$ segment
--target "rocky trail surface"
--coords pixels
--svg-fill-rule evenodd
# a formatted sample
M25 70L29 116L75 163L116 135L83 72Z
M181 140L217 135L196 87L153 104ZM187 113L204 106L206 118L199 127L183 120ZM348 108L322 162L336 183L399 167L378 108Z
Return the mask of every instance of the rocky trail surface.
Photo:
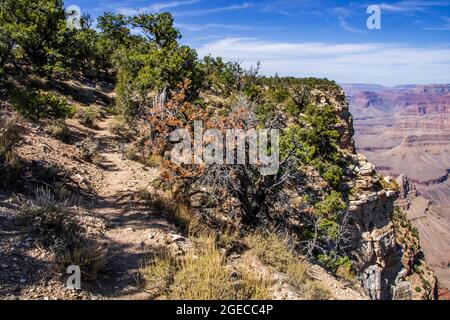
M151 183L157 178L158 170L154 168L148 168L137 162L125 159L117 138L108 131L108 124L112 118L107 118L98 124L94 139L99 140L101 160L98 165L105 171L97 189L98 199L92 209L106 220L107 229L104 236L110 247L111 256L106 267L106 272L109 276L99 278L97 290L103 295L120 299L145 299L146 295L140 285L139 269L157 247L167 245L176 245L173 239L184 239L178 232L177 228L166 219L162 213L157 211L138 199L137 195L140 191L151 189Z
M0 297L8 299L147 299L140 275L140 269L157 249L163 246L168 247L176 253L190 242L182 236L177 228L164 213L150 206L146 201L139 198L138 194L144 190L148 193L153 191L151 184L158 174L158 169L148 168L137 162L125 159L121 140L108 130L111 117L107 116L98 121L94 130L85 127L75 120L67 120L75 141L79 141L88 136L98 142L100 159L94 164L80 160L80 151L74 143L64 143L45 134L36 126L26 125L25 141L18 151L28 170L33 172L30 177L36 178L35 172L57 167L64 171L67 180L73 183L82 196L81 207L88 213L82 222L85 227L95 230L94 241L107 248L107 264L94 282L82 282L82 290L78 292L67 290L64 283L66 276L53 265L53 252L42 247L37 239L21 226L16 223L13 217L19 212L20 204L16 203L14 194L0 194ZM26 187L32 195L34 186L30 182L39 182L37 178L33 180L23 177L31 185ZM79 208L77 203L74 208Z

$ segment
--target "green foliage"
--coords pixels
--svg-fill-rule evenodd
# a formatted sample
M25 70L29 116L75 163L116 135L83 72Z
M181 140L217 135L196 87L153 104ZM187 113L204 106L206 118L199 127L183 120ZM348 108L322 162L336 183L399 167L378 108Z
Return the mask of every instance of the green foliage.
M0 76L1 78L3 72L3 68L10 57L14 44L14 42L10 35L5 28L0 28Z
M292 155L302 164L312 165L320 172L322 176L334 189L339 190L342 178L344 172L340 165L342 158L337 148L337 144L339 135L335 127L337 123L337 119L334 110L331 106L322 106L308 105L303 116L298 120L299 124L291 124L282 134L280 144L281 156L285 157Z
M340 228L339 222L340 215L345 208L345 203L342 201L341 196L338 192L332 191L330 195L326 196L325 199L315 204L315 214L321 218L319 221L319 230L322 234L323 237L332 241L336 242L338 239Z
M36 90L24 91L19 90L12 93L13 107L24 116L34 121L37 121L43 118L48 119L63 119L74 116L76 112L75 108L69 104L65 98L60 97L54 93Z
M128 119L139 114L142 106L150 104L149 98L164 92L169 96L179 85L187 81L189 85L186 94L190 100L197 98L197 92L203 81L203 72L194 50L186 46L180 46L176 41L180 36L173 26L173 20L169 13L159 15L141 15L130 19L132 26L142 29L147 38L136 40L132 48L123 48L117 51L114 57L114 65L118 71L117 92L116 104L121 114Z
M50 123L45 129L46 132L56 138L61 140L65 142L69 141L71 136L71 132L66 123L64 119L59 119Z
M140 14L129 19L130 24L135 28L139 28L149 41L156 43L159 48L170 46L176 44L177 40L181 38L180 32L173 27L174 23L174 19L170 13L163 13L159 14Z
M99 145L98 141L94 140L90 136L79 143L79 147L82 153L82 158L86 161L94 163L96 163L100 160L99 149Z
M218 95L225 97L229 97L235 91L239 90L239 84L240 80L243 76L243 70L239 63L233 62L224 62L222 58L214 58L210 56L205 56L202 62L202 68L205 76L204 85L204 89L209 90Z
M317 215L335 218L339 212L345 209L346 208L345 204L342 199L341 194L335 191L333 191L328 195L321 201L315 204L315 211Z
M85 127L93 128L98 117L98 112L94 109L90 107L86 108L84 108L79 111L77 117L82 125L87 126Z
M342 278L349 280L353 280L354 274L352 264L350 258L347 256L338 256L335 251L331 251L327 253L322 253L317 255L316 258L324 267L332 271Z
M60 45L66 26L65 14L62 0L37 0L33 1L23 0L3 0L0 4L0 24L2 27L2 39L8 39L7 44L13 43L16 46L15 51L23 51L27 60L39 71L47 71L59 65L62 58L59 51Z
M336 264L337 266L336 275L341 278L350 281L354 281L355 279L355 273L354 273L352 264L350 259L347 255L343 257L339 257L337 260Z
M18 118L7 118L2 116L0 119L0 187L10 187L10 184L14 181L19 168L20 168L16 151L16 149L22 139L21 135L22 131Z
M128 25L128 20L126 16L121 14L115 14L110 12L106 12L101 16L97 18L97 26L101 31L103 37L111 40L113 44L118 45L122 45L126 43L127 38L130 34L130 30L127 25Z
M314 205L314 215L316 218L316 224L309 226L310 230L304 234L305 236L315 241L323 250L314 251L312 255L327 268L345 278L352 278L352 268L349 259L343 253L340 246L342 241L343 231L346 226L344 216L346 205L342 199L342 194L336 191L330 191L332 192Z
M327 160L336 160L337 139L340 137L335 127L337 121L336 114L333 107L327 105L321 107L313 105L308 105L305 114L305 118L304 120L308 128L303 133L305 142L311 149L309 156L312 157L308 160L312 160L316 158L321 157Z

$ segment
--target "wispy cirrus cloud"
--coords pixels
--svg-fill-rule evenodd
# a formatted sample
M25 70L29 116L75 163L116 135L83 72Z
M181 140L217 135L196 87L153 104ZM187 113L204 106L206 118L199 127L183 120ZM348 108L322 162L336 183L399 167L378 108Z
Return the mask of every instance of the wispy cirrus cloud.
M137 7L119 6L112 4L108 5L111 7L116 8L118 12L126 15L135 15L140 13L153 12L160 12L164 10L176 8L181 6L185 6L194 4L202 2L204 0L186 0L184 1L172 1L156 3L145 6Z
M232 24L211 23L203 24L191 24L181 23L177 23L174 25L178 28L183 29L189 31L201 31L215 29L221 29L235 31L247 31L255 29L253 27L248 25Z
M450 18L448 17L441 17L442 20L444 20L444 24L443 24L439 26L430 27L426 27L423 29L430 31L450 31Z
M275 74L295 76L313 76L326 77L343 83L347 82L380 83L386 85L396 85L408 83L450 83L450 48L428 48L409 46L400 44L368 43L350 44L352 43L337 44L321 42L307 42L303 43L262 41L254 38L226 38L210 42L202 46L198 50L200 56L211 54L215 56L221 56L228 60L240 60L247 67L255 65L258 61L262 61L262 73L269 75Z
M355 28L349 25L348 20L348 19L351 15L351 11L348 9L340 7L336 8L334 8L333 11L336 15L337 17L339 26L346 31L350 32L363 34L365 32L363 31Z
M173 12L174 17L175 16L196 16L210 14L219 13L229 11L233 11L247 9L253 6L252 4L248 2L244 2L244 3L228 5L229 6L216 7L199 9L191 10L179 11Z
M404 0L406 1L401 1L393 3L386 3L384 2L379 5L382 10L389 12L401 13L402 12L407 12L412 13L410 12L425 11L432 7L445 7L450 6L450 1L436 1L428 0L430 1L408 0Z

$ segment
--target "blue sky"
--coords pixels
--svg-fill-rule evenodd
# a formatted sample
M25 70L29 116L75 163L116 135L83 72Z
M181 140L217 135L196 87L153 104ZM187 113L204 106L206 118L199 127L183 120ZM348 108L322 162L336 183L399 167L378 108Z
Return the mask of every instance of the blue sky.
M450 0L398 0L379 2L374 1L298 0L118 0L93 1L89 0L66 0L65 5L78 5L82 12L89 12L94 18L106 11L118 12L130 15L142 12L158 12L169 11L174 15L177 27L183 34L182 42L196 48L200 56L210 54L223 57L228 60L238 60L248 67L262 61L262 74L271 75L277 73L281 75L326 77L342 83L377 83L389 86L403 84L450 83ZM369 30L365 24L369 15L365 12L370 4L378 4L381 9L381 30Z

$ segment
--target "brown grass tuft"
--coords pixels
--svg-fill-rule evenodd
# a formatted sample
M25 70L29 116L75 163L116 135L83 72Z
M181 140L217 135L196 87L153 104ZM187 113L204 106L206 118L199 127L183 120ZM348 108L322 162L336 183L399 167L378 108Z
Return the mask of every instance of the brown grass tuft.
M88 281L92 281L96 279L98 272L104 268L107 262L108 258L108 252L107 248L102 245L95 243L89 245L79 246L71 249L67 249L62 253L57 255L56 261L59 266L63 271L67 269L68 266L73 265L79 266L82 272L84 279Z
M269 298L269 283L248 273L242 273L237 279L233 279L230 271L226 265L224 256L220 253L215 244L215 237L212 235L193 239L197 245L195 250L190 253L185 257L177 261L172 258L166 253L152 260L150 264L143 269L142 273L149 289L152 293L156 292L161 295L158 297L173 300L248 300L253 299L261 300Z

